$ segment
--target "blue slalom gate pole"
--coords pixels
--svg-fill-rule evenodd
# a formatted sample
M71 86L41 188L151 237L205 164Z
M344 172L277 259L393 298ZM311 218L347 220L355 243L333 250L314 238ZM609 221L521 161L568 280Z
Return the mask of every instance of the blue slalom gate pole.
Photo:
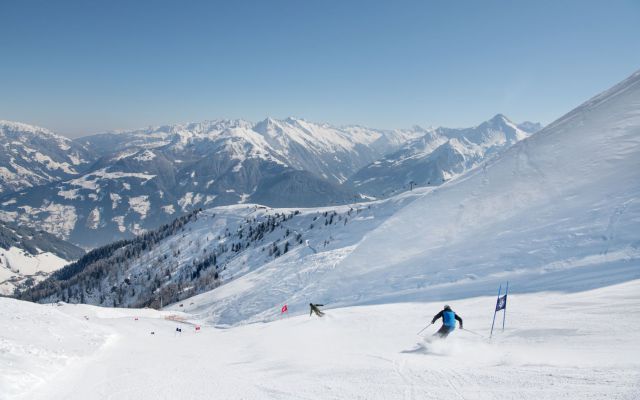
M492 325L491 329L490 338L492 337L492 333L494 328L496 314L497 312L496 307L494 307L494 313ZM501 285L500 283L498 294L498 298L500 297L501 291Z
M509 283L507 280L505 295L505 306L503 312L503 317L502 332L504 332L506 316L506 312L507 306L506 301L508 298L508 293Z

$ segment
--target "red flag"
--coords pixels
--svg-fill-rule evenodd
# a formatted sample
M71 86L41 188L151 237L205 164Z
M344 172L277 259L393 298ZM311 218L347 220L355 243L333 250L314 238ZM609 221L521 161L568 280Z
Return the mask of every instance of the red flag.
M284 305L283 306L281 310L281 314L282 313L288 312L288 308L286 304Z

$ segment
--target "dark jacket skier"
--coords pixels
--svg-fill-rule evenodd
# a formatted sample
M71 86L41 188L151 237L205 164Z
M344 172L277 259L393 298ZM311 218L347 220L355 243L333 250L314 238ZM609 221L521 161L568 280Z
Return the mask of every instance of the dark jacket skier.
M311 303L309 304L310 308L310 317L314 311L316 315L320 317L321 317L325 314L317 307L320 307L324 305L322 304L315 304Z
M463 329L463 320L453 311L449 305L445 305L443 310L434 316L432 320L432 324L442 317L443 321L443 326L433 335L441 338L445 338L455 329L456 319L460 324L460 329Z

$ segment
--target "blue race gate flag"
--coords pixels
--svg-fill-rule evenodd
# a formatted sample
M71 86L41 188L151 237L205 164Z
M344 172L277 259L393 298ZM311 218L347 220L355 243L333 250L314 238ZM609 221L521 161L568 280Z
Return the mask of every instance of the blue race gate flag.
M505 309L506 309L507 299L507 295L505 294L504 296L498 297L496 305L495 311L499 311Z
M491 328L490 339L492 336L495 323L495 318L498 311L503 310L503 318L502 331L504 331L505 324L506 318L506 311L507 299L509 287L509 281L506 285L506 290L504 295L500 295L502 294L501 290L502 286L501 284L498 291L498 296L494 312Z

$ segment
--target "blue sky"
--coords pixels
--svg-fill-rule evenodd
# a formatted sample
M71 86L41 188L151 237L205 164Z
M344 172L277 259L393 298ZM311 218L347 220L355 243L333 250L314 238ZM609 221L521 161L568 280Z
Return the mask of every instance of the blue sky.
M280 118L291 116L337 124L355 123L378 128L407 127L413 125L471 126L502 112L516 121L531 120L549 123L583 101L640 69L640 1L316 1L309 0L287 1L13 1L0 1L0 118L42 125L71 137L113 129L220 118L243 118L256 121L269 116Z

